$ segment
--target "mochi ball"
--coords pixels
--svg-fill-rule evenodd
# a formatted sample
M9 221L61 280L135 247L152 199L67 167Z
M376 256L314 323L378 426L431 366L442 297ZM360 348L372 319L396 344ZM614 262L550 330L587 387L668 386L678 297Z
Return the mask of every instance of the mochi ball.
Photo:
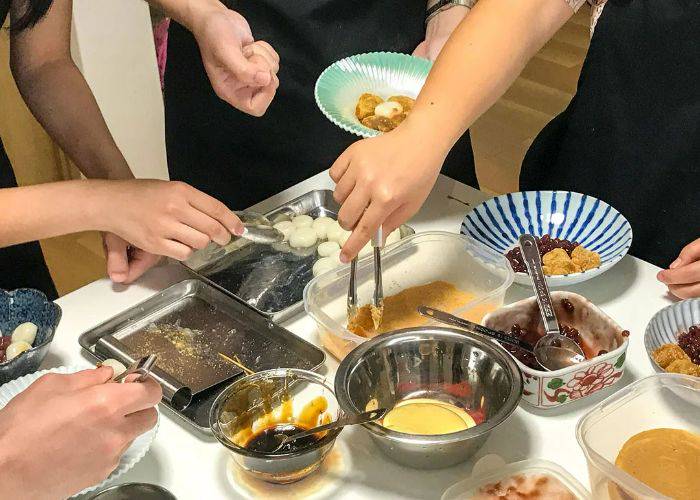
M305 215L299 215L292 218L292 222L296 228L304 227L308 227L312 226L313 222L313 218L311 216Z
M308 248L314 246L317 241L317 235L315 230L309 226L305 226L303 227L298 227L293 231L291 233L289 237L289 243L292 248Z
M327 241L319 244L317 251L320 257L327 257L331 256L335 252L340 250L340 247L338 243L334 241Z
M14 330L11 337L12 342L18 342L22 341L27 343L31 346L35 340L38 328L34 323L30 322L26 322L17 326Z
M329 257L325 257L316 261L312 269L313 275L316 276L323 274L336 268L339 264L333 258Z

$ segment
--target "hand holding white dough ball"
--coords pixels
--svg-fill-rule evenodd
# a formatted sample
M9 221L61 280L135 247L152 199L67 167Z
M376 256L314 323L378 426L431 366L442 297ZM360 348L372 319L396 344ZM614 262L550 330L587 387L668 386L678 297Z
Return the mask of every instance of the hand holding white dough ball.
M312 226L313 222L313 218L307 215L298 215L293 218L292 221L295 227L299 228L304 227L308 227Z
M16 342L12 342L7 348L5 353L7 362L15 358L32 347L28 342L22 341L18 341Z
M338 243L334 241L327 241L319 244L317 251L320 257L327 257L331 256L335 252L340 250L340 247Z
M289 243L292 248L309 248L316 244L317 238L316 230L309 226L302 227L298 227L293 231L291 233L289 237Z
M17 326L14 330L11 336L12 343L22 341L27 343L31 346L34 342L37 334L38 326L31 322L26 322Z

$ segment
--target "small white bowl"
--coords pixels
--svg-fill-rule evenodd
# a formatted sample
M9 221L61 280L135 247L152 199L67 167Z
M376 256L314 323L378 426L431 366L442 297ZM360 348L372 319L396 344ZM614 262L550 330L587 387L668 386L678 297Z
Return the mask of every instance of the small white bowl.
M665 344L677 344L677 337L680 332L687 331L691 326L700 325L700 298L695 298L682 301L663 308L654 315L648 324L644 336L644 344L651 363L654 369L660 373L665 373L665 370L656 363L653 358L654 351Z
M108 486L130 469L144 457L148 451L157 433L159 422L159 417L156 425L150 430L135 439L129 448L124 452L116 469L105 480L98 484L85 489L76 495L77 496L85 494ZM38 371L19 378L0 386L0 409L6 406L10 400L25 390L35 381L43 375L49 373L55 373L68 374L91 368L91 366L61 366L61 367ZM75 446L80 446L77 442Z
M610 342L610 351L579 364L554 371L535 370L515 359L523 374L524 382L523 401L538 408L545 409L556 408L573 401L579 400L615 384L623 375L627 349L629 343L628 338L622 336L623 329L607 315L584 297L570 292L557 291L552 293L555 311L560 322L577 329L583 335L596 335L601 338L601 343ZM510 305L502 307L484 317L483 324L492 329L507 331L516 323L522 326L527 325L534 318L542 325L535 296ZM573 315L567 315L561 304L562 299L567 299L574 305L575 311Z

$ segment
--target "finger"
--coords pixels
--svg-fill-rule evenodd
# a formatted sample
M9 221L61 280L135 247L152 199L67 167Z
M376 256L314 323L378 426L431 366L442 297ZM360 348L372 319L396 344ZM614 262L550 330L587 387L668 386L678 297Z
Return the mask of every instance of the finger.
M112 367L102 366L98 368L84 370L74 373L61 376L60 388L66 392L79 390L103 384L111 380L113 373Z
M262 86L267 85L270 81L270 76L269 67L260 59L253 60L245 57L241 47L231 46L226 46L226 49L221 49L216 52L216 56L221 66L233 76L239 85L248 86Z
M382 225L387 213L387 207L375 201L373 201L364 213L355 227L350 237L342 249L340 258L341 262L347 263L358 254L376 232L378 228Z
M128 284L132 283L143 275L148 270L158 264L161 259L161 256L150 253L140 249L137 249L133 254L129 264L129 273L124 283Z
M700 282L686 285L671 285L668 287L670 292L677 297L681 299L686 299L700 297Z
M700 282L700 261L696 261L672 269L664 270L658 273L657 278L662 282L668 285L678 285Z
M192 207L200 211L219 222L227 230L232 234L239 236L243 234L244 228L242 223L238 217L223 203L216 199L200 191L195 190L188 201ZM221 234L216 237L221 237Z
M695 261L700 260L700 239L697 239L684 247L681 251L678 258L670 265L671 270L677 267L688 264Z
M274 98L279 85L279 81L276 75L273 75L270 85L257 90L252 93L249 101L250 113L254 116L263 116Z
M259 41L244 47L243 54L249 59L255 55L263 58L274 75L279 72L279 57L269 44Z
M424 58L427 59L428 57L427 43L428 42L424 41L417 46L412 55L418 57Z
M331 178L334 182L338 183L345 174L349 167L352 154L351 150L352 146L350 146L338 157L329 170L329 174ZM338 201L337 197L335 201Z
M124 434L130 438L128 446L125 447L124 451L126 451L134 439L150 430L156 425L158 416L157 410L154 408L149 408L125 416L121 424L121 429Z
M409 220L415 214L416 210L412 209L412 207L408 205L402 205L387 217L383 224L383 233L385 238L394 231Z
M193 252L192 248L177 241L169 240L163 240L159 245L159 253L163 256L168 257L180 261L184 261L188 259L192 256Z
M113 234L106 234L104 238L104 243L106 252L107 266L107 273L111 280L116 283L123 283L128 275L129 266L127 250L128 246L127 242L121 238Z
M185 224L177 223L168 232L168 238L179 242L193 249L203 249L210 243L211 238L206 234Z
M191 210L187 210L181 217L182 222L199 232L205 235L209 240L213 241L222 246L226 245L231 240L231 233L222 223L203 212L194 208Z
M273 60L279 64L280 60L279 54L275 50L269 43L263 40L257 40L254 44L259 47L266 51Z
M338 203L343 204L356 187L356 175L346 174L348 175L343 175L337 183L334 192L334 198Z
M342 228L346 230L353 230L367 208L370 202L370 194L367 188L364 186L355 185L355 189L350 194L344 202L339 210L337 219Z
M149 377L145 381L137 383L109 384L103 389L107 392L106 397L108 401L112 401L115 406L115 410L117 414L124 416L150 408L158 404L162 397L162 390L159 384Z

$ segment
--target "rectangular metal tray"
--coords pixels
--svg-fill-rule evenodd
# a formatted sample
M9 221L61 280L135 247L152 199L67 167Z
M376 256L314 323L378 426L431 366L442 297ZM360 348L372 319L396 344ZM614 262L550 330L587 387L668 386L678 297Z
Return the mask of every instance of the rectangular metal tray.
M192 272L214 286L238 298L255 310L277 322L282 322L296 315L303 310L303 289L313 278L312 266L317 259L315 248L306 250L291 251L287 245L266 245L249 242L240 239L222 249L213 245L195 254L193 258L182 264ZM287 217L305 214L314 217L328 216L336 219L339 208L331 190L316 190L305 194L265 214L272 221L281 216ZM416 233L413 229L405 225L400 228L402 238Z
M217 349L225 349L224 354L230 357L236 356L244 366L255 372L274 368L285 367L315 370L323 364L326 355L321 350L274 323L231 296L198 279L189 279L176 284L80 335L79 342L83 349L96 361L103 361L102 355L95 351L95 345L102 336L111 335L119 339L124 339L143 331L153 324L173 324L179 321L181 327L199 330L205 335L211 335L211 344ZM201 431L209 433L208 413L214 400L227 384L221 383L196 395L186 410L178 411L164 399L163 403L184 420Z

